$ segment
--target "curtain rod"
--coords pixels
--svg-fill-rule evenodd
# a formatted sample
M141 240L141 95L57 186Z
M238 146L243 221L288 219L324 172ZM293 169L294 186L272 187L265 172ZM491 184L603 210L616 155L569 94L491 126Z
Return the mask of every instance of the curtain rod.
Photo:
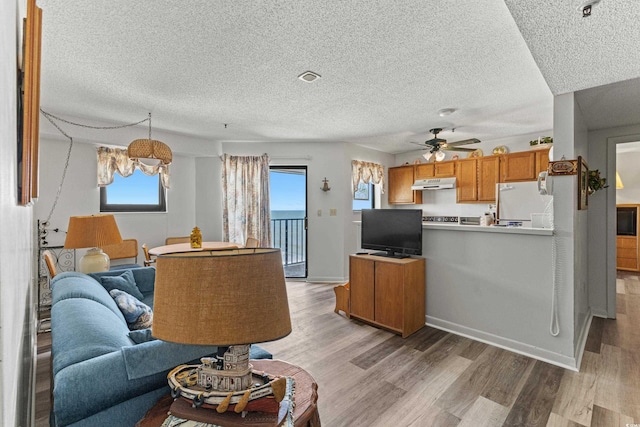
M270 157L270 160L312 160L312 156L306 155L308 156L278 156ZM221 161L225 161L223 155L219 156L219 157Z

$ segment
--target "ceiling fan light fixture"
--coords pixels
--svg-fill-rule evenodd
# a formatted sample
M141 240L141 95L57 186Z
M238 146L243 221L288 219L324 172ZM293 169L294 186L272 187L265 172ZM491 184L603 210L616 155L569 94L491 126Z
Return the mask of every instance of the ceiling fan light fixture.
M444 117L448 116L452 114L456 111L454 108L444 108L439 110L438 109L437 113L440 117Z
M320 75L314 72L310 71L306 71L298 76L299 79L308 83L310 83L322 77Z
M439 162L445 159L446 154L442 151L439 151L435 153L435 160Z

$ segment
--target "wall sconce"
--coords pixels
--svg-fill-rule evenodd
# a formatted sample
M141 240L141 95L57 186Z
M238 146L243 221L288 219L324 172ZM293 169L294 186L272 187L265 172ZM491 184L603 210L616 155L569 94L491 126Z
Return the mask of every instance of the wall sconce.
M332 188L330 188L328 183L328 179L325 177L322 182L323 182L323 186L321 188L322 191L326 192L330 190Z

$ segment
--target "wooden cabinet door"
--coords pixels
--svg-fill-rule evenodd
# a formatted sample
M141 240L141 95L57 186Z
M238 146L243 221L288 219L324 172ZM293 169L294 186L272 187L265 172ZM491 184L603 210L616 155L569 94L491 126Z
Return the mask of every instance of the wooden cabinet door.
M536 165L536 152L532 151L526 151L522 152L517 152L503 155L500 167L501 173L501 182L507 182L528 181L537 180Z
M446 161L440 162L435 163L435 177L456 177L456 171L455 167L457 162L455 161Z
M483 202L496 202L496 185L499 181L500 167L500 156L489 156L487 157L481 157L477 159L478 171L478 187L477 200Z
M457 181L456 185L457 189L456 194L458 203L463 202L473 202L477 201L478 195L478 179L477 160L474 158L459 160L457 166Z
M424 164L420 164L415 166L415 180L433 178L435 173L434 168L434 163L428 163Z
M350 281L350 314L373 321L375 320L374 313L375 302L374 297L375 293L374 284L375 273L374 268L375 262L371 260L350 256L350 263L349 277Z
M388 204L411 204L422 203L422 192L411 190L411 187L415 181L414 176L414 165L407 165L409 166L392 167L388 169L388 185L389 189L388 200Z
M536 169L537 173L543 172L547 171L548 167L549 159L549 151L548 149L546 150L540 150L536 151Z
M404 266L400 264L396 264L384 262L375 262L375 321L390 328L401 330L403 329L404 310L404 285L403 281L404 275Z

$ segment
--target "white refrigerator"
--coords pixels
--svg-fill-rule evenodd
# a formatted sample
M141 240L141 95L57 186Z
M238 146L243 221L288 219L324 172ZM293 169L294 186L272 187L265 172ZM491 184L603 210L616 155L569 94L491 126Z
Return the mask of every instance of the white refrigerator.
M553 224L553 196L540 194L537 181L531 181L529 182L501 183L497 184L497 216L500 225L506 225L509 221L522 222L522 226L538 228L552 228Z

